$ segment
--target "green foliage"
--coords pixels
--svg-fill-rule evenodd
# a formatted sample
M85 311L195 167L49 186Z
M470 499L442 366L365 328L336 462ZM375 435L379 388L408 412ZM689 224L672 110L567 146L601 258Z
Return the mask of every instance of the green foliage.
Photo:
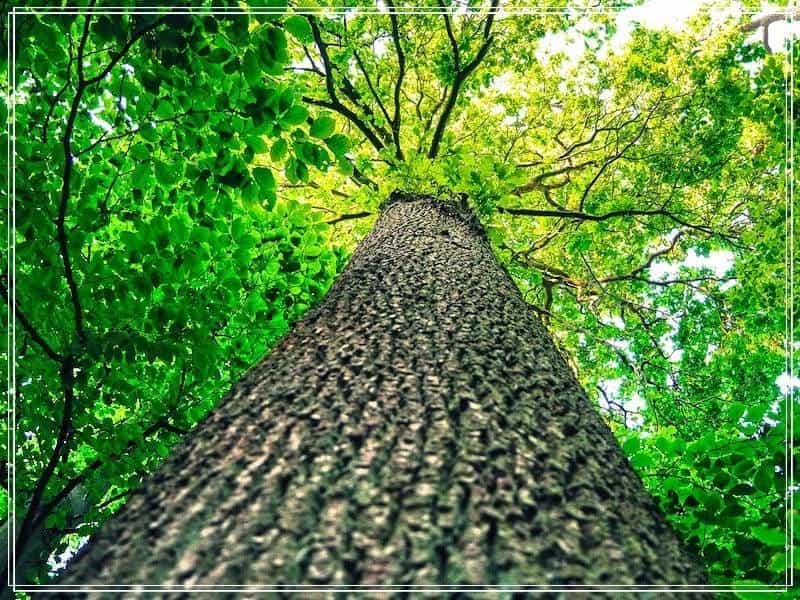
M138 41L99 81L80 87L67 36L80 41L86 23L90 24L83 49L83 78L89 80L114 61L103 45L125 43L133 33L152 23L152 17L130 15L102 17L20 17L16 70L22 99L15 107L19 129L16 200L16 305L55 353L73 365L70 379L24 327L18 327L16 422L17 505L30 504L60 431L66 388L74 395L65 452L45 486L40 508L74 485L74 491L45 514L41 524L56 554L94 530L168 453L181 434L202 420L243 372L266 354L292 323L322 298L345 258L328 237L328 228L307 205L278 195L276 175L290 153L295 172L327 164L327 151L308 140L304 125L311 111L300 103L292 82L276 79L289 59L281 24L297 35L297 22L235 13L227 18L168 16ZM71 277L66 276L60 250L59 205L63 189L66 196L63 234L71 262ZM68 141L73 160L68 184L64 184L64 123L74 118L74 130ZM335 127L329 116L317 116L309 134L325 139ZM27 577L43 581L48 571L41 556ZM75 318L75 302L80 303L81 324Z
M791 400L774 382L787 368L785 349L786 216L783 212L786 78L790 63L783 48L767 55L761 43L746 41L738 20L712 23L712 12L702 10L679 31L634 27L628 42L615 47L616 15L585 13L507 15L492 22L488 50L471 73L461 72L486 43L487 18L479 9L450 20L458 58L441 14L400 15L396 23L386 14L293 14L281 2L262 15L228 2L226 14L27 15L17 16L15 230L17 331L16 466L18 520L42 489L36 512L43 550L29 560L31 581L47 579L46 557L75 546L113 513L182 435L203 419L240 375L270 350L291 324L322 297L370 222L345 217L370 212L396 187L434 194L464 193L484 224L489 240L530 304L540 314L671 523L702 557L714 583L770 584L783 582L787 568L787 497L790 485L785 444ZM48 474L69 393L74 397L62 453ZM546 51L560 34L579 39L580 51ZM728 271L709 268L713 257L729 257ZM461 87L448 114L448 97L457 81ZM441 123L440 150L431 151ZM1 108L9 119L10 92Z

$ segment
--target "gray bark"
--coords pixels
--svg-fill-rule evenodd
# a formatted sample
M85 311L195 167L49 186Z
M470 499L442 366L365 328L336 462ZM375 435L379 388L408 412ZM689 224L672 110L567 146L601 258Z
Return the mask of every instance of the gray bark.
M492 253L480 227L448 204L395 193L369 236L362 243L320 307L309 313L262 363L250 371L204 422L186 438L156 473L105 526L58 584L264 585L281 584L395 585L488 584L559 586L580 584L625 586L704 584L705 574L668 525L548 335Z

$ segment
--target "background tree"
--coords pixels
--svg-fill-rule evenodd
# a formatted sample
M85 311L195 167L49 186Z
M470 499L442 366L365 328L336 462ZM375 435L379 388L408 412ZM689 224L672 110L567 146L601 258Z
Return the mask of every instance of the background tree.
M774 381L786 370L783 290L786 217L783 207L787 52L744 40L749 17L725 19L712 10L699 13L680 33L636 27L625 44L615 45L616 14L564 10L511 16L484 6L431 7L428 14L402 14L389 2L354 10L300 15L281 7L271 16L229 7L226 14L17 15L14 102L16 127L14 265L4 273L2 289L16 320L14 411L18 578L47 579L46 557L74 548L113 513L178 440L210 411L231 383L275 344L289 324L323 296L391 189L464 192L486 227L496 254L548 327L671 521L702 556L714 581L782 582L785 573L786 403ZM709 257L727 257L727 268L711 271ZM572 35L584 48L561 43Z

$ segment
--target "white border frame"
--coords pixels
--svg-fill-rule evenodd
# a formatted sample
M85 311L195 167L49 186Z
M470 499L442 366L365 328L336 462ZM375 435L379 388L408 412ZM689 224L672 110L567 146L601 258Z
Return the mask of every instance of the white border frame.
M788 567L785 585L772 584L755 587L751 585L614 585L610 584L549 586L537 585L504 586L500 585L431 586L409 585L242 585L196 585L184 586L144 585L89 585L16 584L16 501L15 459L16 455L15 407L16 373L16 320L14 316L16 276L15 245L16 217L15 208L16 176L16 46L13 42L17 15L55 15L108 14L163 14L164 9L181 14L223 15L240 12L200 7L150 7L140 10L135 7L114 6L101 9L70 7L59 9L39 6L15 7L7 15L9 22L8 34L10 121L7 125L8 177L11 192L7 197L7 229L8 241L9 303L7 307L7 357L10 379L7 393L10 397L8 439L11 497L7 516L11 524L7 541L8 585L14 591L31 593L51 591L123 592L127 591L204 592L224 591L273 592L281 591L302 592L318 591L323 592L355 591L370 592L404 591L425 592L439 591L444 592L466 591L477 592L507 591L610 592L761 592L765 593L786 592L794 585L794 520L790 517L794 507L794 495L789 488L794 479L793 433L794 383L794 162L794 35L789 36L789 73L785 80L785 167L786 231L785 268L786 371L790 378L789 392L785 397L788 426L786 440L786 550ZM623 9L603 7L567 10L557 8L532 6L509 9L498 8L494 13L506 15L555 14L616 14ZM388 10L344 6L332 8L324 7L291 10L293 14L340 14L351 10L363 15L388 15ZM436 15L452 11L436 7L403 7L395 8L396 15L426 14ZM277 9L251 8L249 14L282 14L289 10ZM794 23L795 11L788 7L782 11L790 28ZM761 14L744 10L741 14Z

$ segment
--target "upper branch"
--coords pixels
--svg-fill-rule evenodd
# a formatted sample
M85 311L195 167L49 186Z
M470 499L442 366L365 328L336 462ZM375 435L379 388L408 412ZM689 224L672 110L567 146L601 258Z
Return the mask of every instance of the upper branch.
M517 216L529 216L552 217L569 218L582 221L604 221L608 219L619 217L640 216L668 216L672 214L667 211L662 209L645 210L643 209L621 209L598 215L578 211L568 210L535 209L521 208L507 208L498 206L497 209L501 212Z
M112 456L105 460L98 458L85 467L83 471L69 480L60 491L53 496L42 508L39 513L33 521L33 528L44 520L73 490L86 480L91 474L102 466L106 461L118 459L124 453L134 448L144 440L160 430L163 430L180 435L185 435L188 431L171 424L167 419L167 417L163 417L146 429L141 434L141 441L134 440L130 440L121 453Z
M446 28L453 52L453 57L456 74L448 98L436 127L428 154L428 158L435 158L438 154L442 138L450 115L455 105L461 86L474 69L479 65L488 51L492 41L491 28L493 23L496 10L499 4L499 0L492 0L490 10L484 25L483 34L483 42L474 58L462 68L460 55L457 42L453 33L449 18L445 13L444 17ZM440 6L443 6L440 0Z
M373 85L367 69L360 56L357 50L353 49L353 54L357 64L359 67L364 77L370 91L378 106L386 119L387 122L391 123L392 121L377 91Z
M399 160L403 160L403 155L401 147L400 138L401 115L400 112L400 97L404 78L406 70L406 61L404 52L401 45L398 20L392 0L386 0L390 10L389 14L392 26L392 36L396 51L398 63L398 75L395 82L394 95L394 117L392 121L392 130L396 151L396 155Z
M65 359L57 352L53 348L38 332L14 302L13 307L15 315L31 338L39 345L48 357L57 362L61 362ZM0 279L0 292L9 307L12 303L5 284L5 274Z
M328 54L326 45L322 39L320 30L315 17L311 15L307 15L315 42L324 66L326 89L331 102L304 97L305 101L332 109L344 116L360 129L378 152L384 148L384 144L370 127L351 110L340 101L336 89L331 62Z
M736 247L743 247L736 236L724 232L718 231L707 225L691 223L664 208L652 209L622 209L610 211L599 215L573 210L561 210L518 208L510 208L498 206L497 210L502 213L518 216L531 216L565 218L580 221L591 221L598 222L621 217L650 216L661 216L688 229L700 232L708 236L718 237Z
M384 145L371 129L354 112L344 105L339 102L329 101L319 99L306 96L302 96L302 101L333 110L344 116L354 124L366 137L377 151L379 151L384 148Z
M352 220L367 217L372 215L373 213L366 211L360 212L347 214L343 214L333 219L324 222L329 225L333 225L340 222L348 220Z
M75 95L71 103L62 139L64 163L56 224L56 236L73 307L76 332L79 341L84 342L86 337L81 304L69 252L68 237L65 222L70 195L74 161L72 149L72 138L83 95L88 87L104 78L125 55L135 42L147 32L158 26L164 19L159 19L133 34L107 66L97 75L87 79L84 70L84 53L90 30L91 17L88 13L84 19L84 25L75 57L77 80ZM21 526L16 548L17 557L23 552L35 525L43 496L59 462L68 450L67 445L72 426L73 408L75 402L74 385L75 356L70 355L61 358L60 378L64 396L62 415L54 449L34 487L29 505Z
M86 78L84 70L84 52L89 35L91 19L87 13L84 20L84 26L75 58L78 80L74 97L70 107L62 140L64 164L57 219L56 218L57 239L74 314L76 332L79 339L85 342L85 332L82 309L78 288L73 271L69 251L68 237L65 225L66 215L70 197L74 160L72 149L72 138L80 106L85 90L94 83L103 79L124 56L136 41L163 22L163 17L135 32L105 68L94 77Z
M771 49L769 43L769 26L776 22L790 19L796 19L800 18L800 8L793 11L773 12L761 16L752 20L741 27L741 31L746 32L752 32L762 27L763 44L767 53L771 53Z
M85 340L82 310L77 284L74 277L68 246L68 239L65 224L66 215L71 189L71 181L73 170L72 137L83 94L87 86L87 81L84 77L83 62L83 55L90 28L90 15L84 16L84 28L78 46L76 61L78 80L75 95L71 104L62 140L64 162L58 212L56 221L57 239L73 308L76 332L78 337L81 341Z
M660 250L653 252L643 264L626 274L603 278L602 282L606 283L611 282L637 278L642 272L651 267L654 261L658 258L668 254L674 249L684 232L679 231L674 237L669 246Z
M623 148L612 155L605 160L592 179L583 191L578 204L579 209L582 210L589 195L593 187L601 177L607 168L619 159L625 158L626 152L632 148L641 138L648 128L649 122L659 107L663 98L663 92L658 100L653 106L632 138L625 144Z
M458 44L453 31L451 21L449 15L444 12L442 14L448 38L450 42L453 56L454 66L457 73L460 69L460 56ZM442 0L438 0L438 5L444 10L446 8Z
M101 80L107 76L113 68L127 53L133 45L143 36L163 23L166 17L160 17L148 25L136 31L131 37L116 54L103 70L95 76L85 80L83 79L82 68L80 62L78 64L80 79L88 86L93 84Z

